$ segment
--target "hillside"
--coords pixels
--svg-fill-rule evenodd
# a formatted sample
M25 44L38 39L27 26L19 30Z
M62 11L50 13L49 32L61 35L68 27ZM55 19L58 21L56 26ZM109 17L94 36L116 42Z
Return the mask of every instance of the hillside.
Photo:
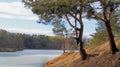
M115 53L117 54L112 55L110 52L109 47L109 43L107 42L103 44L95 47L91 47L87 49L86 50L89 55L88 56L87 60L83 61L80 60L80 56L78 52L70 53L65 53L58 57L48 62L47 61L46 67L120 67L120 52ZM120 49L120 38L115 38L116 42L118 48Z

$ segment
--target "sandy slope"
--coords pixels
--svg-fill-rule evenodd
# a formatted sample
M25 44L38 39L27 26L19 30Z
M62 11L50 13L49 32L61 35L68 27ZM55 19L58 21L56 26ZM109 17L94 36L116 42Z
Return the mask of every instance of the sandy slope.
M110 53L109 46L108 42L106 42L106 43L95 47L91 47L87 49L86 50L88 54L88 56L87 60L83 61L80 60L80 56L78 52L74 53L65 53L58 57L50 61L46 64L46 67L120 67L120 52L117 52L117 53L113 55ZM116 43L119 49L120 49L120 38L116 38L115 41L116 39Z

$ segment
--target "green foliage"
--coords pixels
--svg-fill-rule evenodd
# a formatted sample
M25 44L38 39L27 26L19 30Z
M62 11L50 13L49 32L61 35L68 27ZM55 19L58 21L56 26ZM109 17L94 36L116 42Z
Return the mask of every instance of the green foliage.
M96 29L96 34L95 32L92 36L93 38L91 44L94 45L98 45L102 44L108 40L107 33L105 30L105 28L104 23L98 23L98 27ZM120 30L120 25L119 21L120 23L119 16L119 11L115 13L114 14L112 19L111 20L111 24L110 22L112 29L113 35L116 36L120 36L120 32L119 34Z
M92 43L92 45L98 45L103 43L108 40L108 35L106 34L111 34L107 31L106 33L106 30L108 30L107 24L108 26L110 22L110 28L108 29L112 28L112 32L114 36L120 36L119 31L120 33L119 15L120 17L119 12L119 7L118 6L120 5L119 1L115 0L102 0L100 1L99 2L100 6L98 7L90 7L92 8L91 11L92 12L93 11L94 12L92 15L92 13L89 15L88 13L88 17L92 16L90 17L93 18L99 22L103 22L101 23L99 23L97 28L96 29L96 33L95 33L91 36L93 36ZM109 39L112 39L110 36Z
M33 13L37 14L39 17L41 21L43 19L45 21L52 21L50 20L55 21L57 21L54 19L58 19L63 18L64 15L69 13L69 12L73 10L77 10L77 7L75 6L78 6L79 2L78 0L37 0L33 1L29 0L24 0L22 1L26 4L25 5L31 8ZM48 23L44 22L40 22L43 23L49 24L49 22L46 22ZM50 23L54 23L52 22L50 22Z
M119 21L120 17L120 11L117 11L112 14L114 14L111 20L111 24L110 22L112 29L112 33L113 31L114 36L120 36L120 32L119 34L120 30L120 19Z
M64 38L62 37L49 36L41 35L31 35L23 34L15 33L17 34L13 33L10 33L4 30L0 30L0 51L2 49L14 49L16 52L16 50L27 49L61 49ZM74 44L71 42L74 40L70 40L70 43ZM2 50L4 51L6 50Z
M95 32L92 36L93 38L91 42L91 43L93 46L102 44L108 40L108 38L106 34L105 30L104 28L103 30L104 26L100 26L100 24L96 29L96 34ZM117 31L118 30L114 30L112 31L118 33L118 34L115 34L114 32L114 37L115 35L119 35L119 34ZM112 27L114 28L113 25ZM120 28L119 29L120 31ZM102 30L102 31L101 32L101 30Z
M71 52L75 52L75 50L74 45L70 45L69 51Z
M8 33L8 32L4 30L0 30L0 49L8 48L12 48L16 50L20 50L24 48L23 44L23 40L21 38L21 34Z
M60 24L60 22L56 22L54 25L53 32L58 36L66 36L67 32L67 30L65 26L63 25L65 24Z
M23 0L23 2L25 5L25 6L29 7L32 11L34 13L38 15L40 19L39 22L40 23L47 24L51 24L53 25L59 21L61 25L62 23L60 21L62 21L62 19L66 19L65 16L67 15L71 16L70 13L74 14L72 15L76 14L79 15L81 10L83 10L83 12L87 10L88 6L86 9L86 7L88 4L87 0ZM67 28L69 27L63 26ZM76 20L79 22L81 21ZM76 17L76 18L80 19L77 17ZM79 25L78 28L80 28ZM64 24L66 23L65 21ZM74 22L73 23L74 25Z

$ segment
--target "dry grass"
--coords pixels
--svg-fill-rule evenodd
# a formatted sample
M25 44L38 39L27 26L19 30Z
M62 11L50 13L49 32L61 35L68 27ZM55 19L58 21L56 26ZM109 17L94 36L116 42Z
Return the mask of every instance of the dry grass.
M47 63L47 65L51 65L46 67L50 67L63 67L69 64L70 63L71 63L80 58L80 57L79 53L75 52L77 53L65 53L60 56L61 57L55 58L55 59L50 61L50 62ZM61 61L61 59L62 59L62 60ZM57 65L58 66L56 66L56 65Z
M77 53L65 53L63 54L59 57L52 60L48 62L46 67L120 67L120 52L115 53L117 54L112 55L110 52L109 48L109 44L107 41L106 43L95 47L91 47L87 49L86 50L89 55L88 56L87 60L83 61L80 60L80 56L79 53L75 52ZM120 38L115 38L117 46L118 46L119 49L120 47Z

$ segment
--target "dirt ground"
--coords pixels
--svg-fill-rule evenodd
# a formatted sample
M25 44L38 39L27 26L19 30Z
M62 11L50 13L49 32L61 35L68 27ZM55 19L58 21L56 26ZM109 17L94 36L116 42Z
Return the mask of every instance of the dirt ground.
M58 57L48 62L47 61L46 67L120 67L120 51L116 53L117 54L111 54L109 47L109 43L107 41L106 43L95 47L91 47L87 49L86 48L87 55L88 53L88 58L84 61L81 60L79 52L67 53L65 53ZM120 38L115 40L117 41L116 42L117 46L119 49L120 50Z

